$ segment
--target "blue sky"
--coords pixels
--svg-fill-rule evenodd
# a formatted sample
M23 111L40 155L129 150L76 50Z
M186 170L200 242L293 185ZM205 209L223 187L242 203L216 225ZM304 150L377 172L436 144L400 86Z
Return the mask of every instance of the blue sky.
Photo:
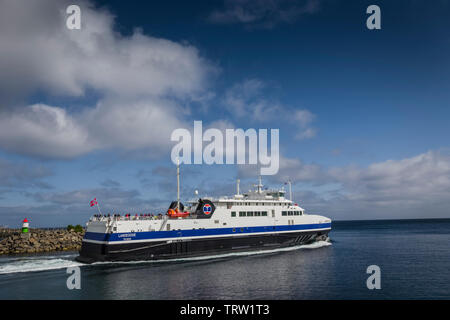
M449 126L450 70L449 1L414 1L262 0L250 2L246 0L126 2L120 1L78 2L82 12L82 30L66 29L64 12L69 2L45 0L30 4L25 1L7 1L0 3L0 41L8 44L0 53L0 141L0 225L16 226L25 216L38 226L54 226L84 222L94 212L87 204L96 196L104 212L151 212L164 209L176 195L174 167L170 160L170 149L174 144L167 137L175 127L192 127L194 120L202 120L205 126L222 128L280 128L280 174L263 178L269 186L278 187L288 178L293 179L295 199L309 212L318 213L340 220L351 219L421 218L450 217L450 187ZM232 193L237 176L246 190L257 178L251 168L228 165L182 166L182 195L189 199L197 188L201 194L217 195ZM367 30L365 8L376 3L381 9L381 30Z

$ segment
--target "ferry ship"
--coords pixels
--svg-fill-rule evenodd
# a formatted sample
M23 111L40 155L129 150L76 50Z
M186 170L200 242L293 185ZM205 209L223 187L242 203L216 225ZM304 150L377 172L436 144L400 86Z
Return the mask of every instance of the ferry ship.
M78 261L86 263L101 261L120 261L169 259L222 254L236 252L273 249L310 243L321 240L326 240L331 229L331 219L323 216L306 214L304 209L290 199L286 199L284 188L273 190L264 189L260 179L255 189L243 194L239 193L239 179L237 183L237 193L231 197L209 198L205 197L190 201L185 207L179 200L179 166L177 167L178 193L177 201L173 201L165 215L121 215L108 216L96 215L88 222Z

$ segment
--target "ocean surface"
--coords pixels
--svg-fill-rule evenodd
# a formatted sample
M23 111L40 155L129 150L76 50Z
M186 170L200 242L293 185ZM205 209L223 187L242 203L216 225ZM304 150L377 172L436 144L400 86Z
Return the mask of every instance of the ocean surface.
M265 253L259 252L185 259L169 262L102 263L91 265L84 265L75 261L76 252L56 254L0 257L0 299L450 299L450 218L427 220L369 221L332 222L331 243L323 242ZM68 290L66 283L68 276L66 268L72 266L81 266L81 290ZM369 275L366 271L369 265L378 265L381 271L381 289L369 290L365 284Z

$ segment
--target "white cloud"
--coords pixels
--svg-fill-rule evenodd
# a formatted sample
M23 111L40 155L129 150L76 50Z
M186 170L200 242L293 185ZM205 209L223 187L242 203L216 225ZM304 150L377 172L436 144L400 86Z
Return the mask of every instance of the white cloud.
M224 107L228 110L233 117L238 118L246 118L251 121L267 121L273 119L273 117L280 113L281 109L281 106L274 102L263 98L262 93L266 87L265 83L258 79L248 79L234 85L225 92L223 103Z
M309 139L315 137L317 133L317 129L313 128L307 128L303 130L302 130L297 134L295 135L295 139L300 140Z
M6 150L17 153L47 158L71 158L82 155L94 150L101 150L115 148L128 151L137 150L152 151L158 153L168 151L171 131L183 125L175 115L178 107L167 101L146 99L141 101L127 103L123 102L103 101L93 108L88 108L81 112L69 114L63 108L39 104L32 105L15 112L3 114L0 120L0 145Z
M82 20L81 30L70 30L66 28L65 20L67 16L65 10L70 1L27 1L7 0L0 3L0 42L4 44L0 53L0 91L4 107L7 102L9 107L0 112L0 147L13 152L41 157L70 158L98 149L117 148L125 150L150 149L148 155L170 147L170 132L182 123L189 110L180 106L179 101L201 101L207 95L208 79L217 71L211 64L200 56L197 49L190 45L147 36L136 30L129 36L123 36L114 31L114 18L108 11L97 9L88 1L80 1ZM76 97L85 95L88 90L95 92L99 99L93 106L86 106L81 110L69 110L65 105L53 106L38 104L22 107L21 100L36 92L64 97Z
M97 9L89 2L81 1L82 30L68 30L65 24L67 1L55 1L27 2L7 0L1 3L0 18L0 42L9 44L0 53L0 90L6 101L14 100L14 106L0 112L0 148L16 153L48 158L72 158L92 151L115 148L126 151L142 151L149 155L157 155L171 147L170 134L175 128L186 127L185 120L190 111L187 106L189 102L202 103L212 95L207 89L208 80L216 70L210 63L201 57L195 47L167 40L146 36L138 31L127 37L114 32L114 18L108 11ZM230 88L225 94L224 105L234 118L246 118L262 122L285 117L288 113L285 106L262 97L267 86L259 79L249 79ZM37 91L63 97L82 96L92 89L99 98L95 104L79 110L72 110L63 105L52 106L43 103L20 107L20 100ZM315 116L307 110L299 110L294 118L299 121L299 132L296 137L302 139L313 137L316 130L307 126Z
M89 1L81 1L82 25L81 30L68 30L64 22L67 17L65 9L71 2L54 0L30 1L4 0L1 5L0 16L0 40L3 44L0 59L2 73L1 82L4 89L23 92L23 88L30 90L38 89L52 92L58 95L66 94L76 96L84 94L87 88L98 90L103 94L124 95L169 95L189 96L202 91L207 82L207 74L213 69L199 54L197 49L191 45L177 43L169 40L145 36L138 29L130 36L123 36L114 31L114 18L108 11L96 9Z
M298 181L309 182L313 183L318 184L322 183L326 177L326 173L324 172L322 167L316 164L306 164L301 161L302 160L289 158L280 157L280 166L279 173L276 178L281 182L285 182L290 179L293 181Z
M398 205L415 204L421 203L424 201L450 199L450 156L444 154L436 151L430 151L413 157L400 160L390 160L383 162L372 164L364 169L355 167L339 168L331 169L329 173L335 179L343 184L344 188L350 192L349 197L362 201L366 201L375 204L389 203Z
M154 99L149 98L141 101L103 101L94 108L88 110L82 114L80 122L84 122L89 132L90 137L97 142L98 148L119 148L123 150L128 150L151 149L155 152L160 152L168 149L171 145L170 140L170 136L173 130L183 126L182 120L183 110L174 103L166 100Z
M267 86L264 82L258 79L247 79L234 85L226 91L223 100L223 105L233 118L242 120L243 118L248 122L269 122L272 124L276 123L280 126L280 122L284 125L288 123L294 126L294 138L298 140L313 138L317 132L316 128L310 127L316 117L312 112L306 109L291 109L272 99L268 99L266 94Z
M287 158L281 155L280 154L279 163L279 172L275 175L263 177L274 183L283 183L289 180L293 182L305 182L315 184L329 183L330 179L324 168L317 164L307 164L296 158ZM241 165L237 167L239 170L238 175L243 178L250 178L255 179L259 174L259 168L255 165Z
M355 166L337 167L328 169L315 164L305 164L297 159L280 159L280 173L274 179L279 182L285 181L289 178L296 183L296 188L307 189L314 188L318 190L313 192L297 192L297 201L301 201L313 211L319 211L339 219L353 219L415 217L450 217L450 156L444 152L436 151L430 151L416 156L399 160L390 160L372 164L364 168Z
M9 151L39 156L52 157L68 158L82 154L92 150L96 145L88 138L88 134L80 124L70 115L68 115L64 109L40 104L36 104L12 113L2 114L0 118L0 143L1 147Z
M314 120L316 116L308 110L304 109L300 110L296 110L292 116L292 121L297 124L299 132L293 137L298 140L302 140L312 138L316 136L317 130L316 128L310 127L311 124Z
M294 121L297 121L300 125L304 127L308 125L315 119L315 115L310 112L311 111L305 110L298 110L293 114Z

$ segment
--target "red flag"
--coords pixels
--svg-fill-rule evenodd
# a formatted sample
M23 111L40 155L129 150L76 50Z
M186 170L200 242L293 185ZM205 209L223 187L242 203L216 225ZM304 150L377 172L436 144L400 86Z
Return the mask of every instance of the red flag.
M97 200L96 199L95 197L91 202L90 200L90 207L92 207L98 204Z

